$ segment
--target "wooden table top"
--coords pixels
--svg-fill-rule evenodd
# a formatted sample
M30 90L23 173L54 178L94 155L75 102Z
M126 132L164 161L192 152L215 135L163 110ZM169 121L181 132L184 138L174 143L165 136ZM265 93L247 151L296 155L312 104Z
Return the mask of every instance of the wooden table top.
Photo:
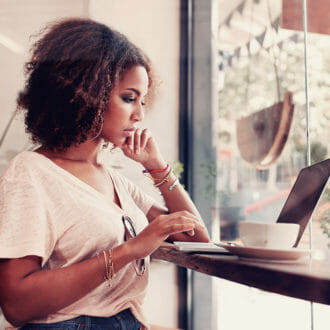
M171 244L167 244L166 247L160 247L151 257L163 260L177 264L179 266L188 268L203 273L250 286L271 292L319 303L330 305L330 260L309 260L288 262L266 262L251 260L241 259L233 255L188 253L175 250Z

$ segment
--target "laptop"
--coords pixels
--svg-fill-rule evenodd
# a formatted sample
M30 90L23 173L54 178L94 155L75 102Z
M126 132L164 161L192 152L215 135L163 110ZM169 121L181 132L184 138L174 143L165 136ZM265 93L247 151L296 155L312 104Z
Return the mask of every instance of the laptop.
M297 247L314 210L315 210L330 175L330 158L321 162L317 163L305 168L301 169L281 211L276 222L281 223L296 223L300 225L299 232L294 247ZM208 243L188 242L174 242L175 248L182 251L191 252L212 252L219 253L226 252L226 250L212 242Z
M296 223L300 225L300 229L294 247L297 247L314 210L315 210L330 175L330 159L328 159L312 165L301 170L280 213L276 222L281 223Z

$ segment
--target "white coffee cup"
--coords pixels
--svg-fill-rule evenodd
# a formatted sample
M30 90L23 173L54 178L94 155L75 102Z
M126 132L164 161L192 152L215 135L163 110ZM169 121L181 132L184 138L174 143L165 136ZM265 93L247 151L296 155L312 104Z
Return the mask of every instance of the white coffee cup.
M277 223L255 222L238 222L240 238L244 246L251 247L263 248L278 249L288 249L292 247L296 241L299 230L299 225L292 223Z

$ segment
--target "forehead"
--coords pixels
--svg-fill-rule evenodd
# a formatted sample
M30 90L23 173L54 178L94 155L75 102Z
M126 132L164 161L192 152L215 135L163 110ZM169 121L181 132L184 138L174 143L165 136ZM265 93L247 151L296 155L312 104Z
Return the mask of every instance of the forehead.
M120 90L129 88L133 88L138 89L142 96L143 95L147 94L148 88L149 80L147 72L145 68L141 66L135 66L123 72L121 79L117 82L116 87Z

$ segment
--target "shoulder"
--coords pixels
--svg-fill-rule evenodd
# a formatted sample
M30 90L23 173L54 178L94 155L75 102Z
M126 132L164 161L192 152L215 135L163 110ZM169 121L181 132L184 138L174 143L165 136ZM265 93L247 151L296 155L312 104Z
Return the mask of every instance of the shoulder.
M5 171L1 177L1 179L14 180L27 178L34 175L34 174L39 172L42 165L43 160L43 156L32 151L23 151L15 156L9 163Z

